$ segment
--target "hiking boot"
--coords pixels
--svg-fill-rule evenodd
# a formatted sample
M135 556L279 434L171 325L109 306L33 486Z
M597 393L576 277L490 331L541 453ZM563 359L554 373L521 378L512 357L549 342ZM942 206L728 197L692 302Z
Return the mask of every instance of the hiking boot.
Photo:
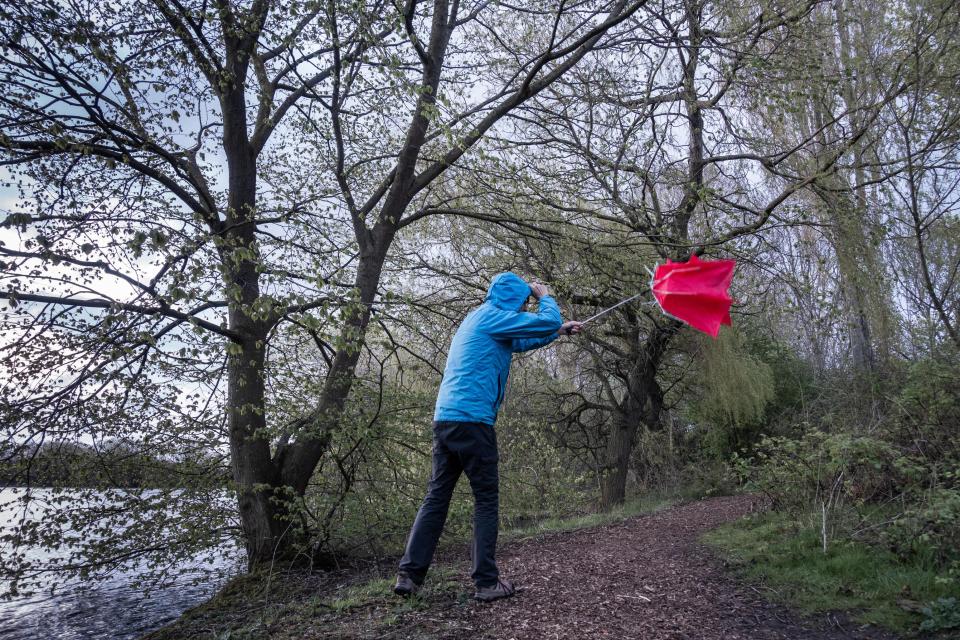
M497 584L489 587L478 587L474 596L475 600L483 602L489 602L503 598L509 597L515 595L515 586L511 582L498 579Z
M396 583L393 589L395 594L406 597L414 595L418 592L421 586L412 580L408 573L402 571L398 573Z

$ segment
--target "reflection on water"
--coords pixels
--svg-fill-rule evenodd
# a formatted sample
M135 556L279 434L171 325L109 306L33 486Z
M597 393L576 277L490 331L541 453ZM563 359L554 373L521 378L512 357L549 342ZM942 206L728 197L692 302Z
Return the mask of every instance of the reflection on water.
M174 619L187 609L211 597L219 585L205 584L190 586L188 580L154 591L147 597L132 588L129 582L119 575L116 579L90 586L83 586L69 592L52 596L40 595L8 603L0 603L0 640L33 640L48 638L61 640L98 639L126 639L135 638Z
M229 552L223 557L197 559L180 565L171 574L176 576L170 584L152 590L146 595L133 585L143 569L135 565L100 580L83 583L75 582L61 587L52 595L47 591L9 601L0 601L0 640L36 640L40 639L63 640L126 640L138 637L175 619L185 610L211 597L220 585L211 575L221 575L221 581L239 569L241 561L238 553ZM0 489L0 504L8 503L16 490ZM0 526L9 526L9 510L0 508ZM49 554L36 549L37 556ZM191 583L200 577L198 584Z

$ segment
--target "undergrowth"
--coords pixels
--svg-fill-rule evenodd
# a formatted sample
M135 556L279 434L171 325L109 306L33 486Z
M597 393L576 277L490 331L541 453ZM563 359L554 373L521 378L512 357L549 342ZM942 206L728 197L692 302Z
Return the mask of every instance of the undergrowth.
M770 597L809 612L845 610L856 620L884 627L902 633L948 629L950 623L957 615L956 586L934 567L918 562L905 562L889 551L854 541L837 541L824 553L819 532L816 528L798 527L792 519L782 514L768 513L726 524L706 534L705 541L719 549L745 578L757 584Z

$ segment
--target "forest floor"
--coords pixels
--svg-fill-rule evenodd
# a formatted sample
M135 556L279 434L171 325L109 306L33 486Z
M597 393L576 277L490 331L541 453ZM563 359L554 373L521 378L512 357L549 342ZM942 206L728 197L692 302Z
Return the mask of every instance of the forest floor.
M392 572L389 567L362 577L350 572L277 577L271 595L251 597L227 591L209 604L188 613L176 623L148 637L152 640L179 638L281 639L286 640L386 638L449 639L485 638L542 640L595 638L768 640L887 639L896 637L875 627L863 627L841 613L803 616L769 600L757 586L741 583L714 551L699 542L702 535L714 527L748 514L754 507L749 495L706 499L591 528L544 534L504 542L497 553L502 577L515 581L522 590L515 597L488 604L474 603L465 548L451 547L442 553L419 598L404 600L391 594Z

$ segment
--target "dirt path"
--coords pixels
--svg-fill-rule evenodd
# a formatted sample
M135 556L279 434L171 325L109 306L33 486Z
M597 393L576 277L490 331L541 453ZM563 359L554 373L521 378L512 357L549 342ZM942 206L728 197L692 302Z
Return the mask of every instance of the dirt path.
M388 636L399 638L415 637L528 639L533 640L610 638L667 639L794 639L813 640L893 637L873 629L864 629L829 618L807 620L767 601L752 587L735 583L720 561L697 540L708 529L746 514L749 509L749 497L726 497L706 500L595 529L554 534L505 545L497 556L503 577L516 580L525 590L512 599L486 605L469 603L412 613Z
M421 597L405 601L392 594L383 573L392 573L393 561L370 572L351 570L277 576L274 589L221 593L210 606L202 606L148 638L155 640L242 638L246 640L589 640L609 638L639 640L892 640L891 635L828 616L807 619L764 599L759 590L737 581L712 552L697 541L705 531L748 513L751 499L743 496L710 499L581 531L548 534L502 544L497 559L504 577L516 581L524 590L512 598L488 604L474 603L465 549L447 547L438 564L446 569L431 576Z

